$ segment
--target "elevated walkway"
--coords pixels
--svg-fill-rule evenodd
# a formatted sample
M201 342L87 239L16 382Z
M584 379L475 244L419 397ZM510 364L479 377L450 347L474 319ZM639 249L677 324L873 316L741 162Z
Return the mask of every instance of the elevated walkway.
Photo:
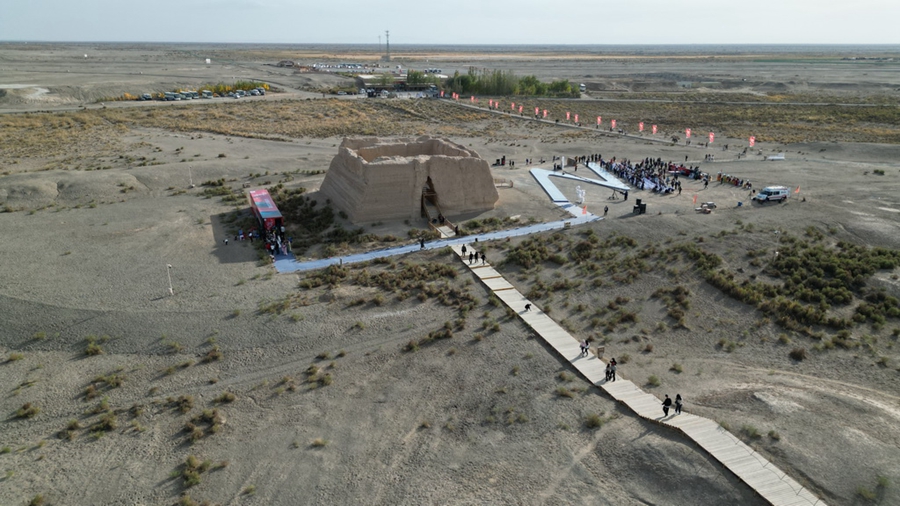
M586 378L613 398L629 407L638 416L681 432L696 443L763 498L775 506L825 506L824 502L732 434L713 421L706 418L686 413L663 416L660 399L645 392L619 374L617 381L607 382L605 378L606 363L601 358L590 355L583 357L577 340L524 296L497 271L489 265L469 265L467 261L462 262L503 302L518 313L520 318ZM461 257L461 243L452 245L453 250ZM531 304L531 311L524 310L526 304Z

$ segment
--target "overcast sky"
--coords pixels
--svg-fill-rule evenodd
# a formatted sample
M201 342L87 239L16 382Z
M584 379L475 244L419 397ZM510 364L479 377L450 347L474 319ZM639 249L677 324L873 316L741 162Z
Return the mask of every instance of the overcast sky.
M572 1L532 0L381 1L337 0L7 0L0 11L0 40L40 41L238 42L243 43L378 43L378 37L390 29L393 44L867 44L900 44L900 0L689 0L592 0Z

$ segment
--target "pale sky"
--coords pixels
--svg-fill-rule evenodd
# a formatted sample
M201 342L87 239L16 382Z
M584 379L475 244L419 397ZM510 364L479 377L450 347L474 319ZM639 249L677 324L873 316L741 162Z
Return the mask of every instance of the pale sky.
M0 41L94 41L373 44L389 29L392 44L900 44L900 1L896 0L603 0L560 1L542 0L371 1L343 0L7 0L0 12Z

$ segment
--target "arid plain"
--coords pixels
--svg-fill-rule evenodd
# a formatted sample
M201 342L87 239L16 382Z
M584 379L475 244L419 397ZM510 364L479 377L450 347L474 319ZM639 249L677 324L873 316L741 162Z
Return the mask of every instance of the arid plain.
M329 93L355 84L343 75L275 67L283 59L305 63L377 62L379 54L334 48L0 44L0 248L0 383L5 387L0 405L0 504L96 504L764 504L763 500L688 439L636 417L576 374L445 251L435 250L324 272L279 275L249 242L222 244L251 221L241 191L280 184L312 200L344 135L440 136L473 148L485 159L514 158L517 168L494 167L494 178L510 180L493 212L449 218L470 231L564 218L524 167L524 160L600 153L605 158L686 160L714 176L710 187L685 179L680 196L634 191L627 202L607 199L609 191L586 186L588 210L608 218L561 232L480 245L502 274L578 338L591 338L620 360L620 373L652 393L685 396L685 410L720 422L829 504L892 504L900 502L900 353L900 320L891 310L900 294L900 133L900 61L846 59L856 54L637 54L397 51L391 65L465 72L472 66L587 84L581 100L494 97L565 118L565 111L617 120L634 138L597 129L577 129L425 99L362 99ZM299 259L397 245L428 225L419 221L349 224L336 215L325 230L314 232L302 220L290 222L291 234L308 239ZM113 97L256 79L273 87L265 97L177 102L120 102ZM719 172L752 181L754 188L782 184L793 190L786 204L753 205L748 191L714 181ZM835 287L834 261L859 275L846 283L849 299L817 302L815 282ZM712 147L685 146L683 128L717 133ZM660 134L637 136L637 122L660 125ZM695 213L694 198L719 205L712 214ZM321 218L324 198L295 216ZM783 287L777 296L755 300L763 285ZM351 240L335 240L337 229L365 231ZM648 214L632 215L633 198L645 199ZM574 200L575 183L559 185ZM750 134L759 140L742 157ZM764 161L781 152L785 161Z

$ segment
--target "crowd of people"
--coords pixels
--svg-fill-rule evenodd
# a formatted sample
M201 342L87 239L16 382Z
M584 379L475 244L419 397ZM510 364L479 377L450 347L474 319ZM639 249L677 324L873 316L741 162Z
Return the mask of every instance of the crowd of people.
M265 231L265 237L261 236L259 231L255 228L250 229L246 235L241 228L234 237L234 242L248 240L252 243L255 240L264 240L264 249L270 256L274 260L277 254L286 255L292 252L292 237L285 237L285 227L273 227ZM223 241L226 246L229 244L227 236Z
M717 175L717 181L721 183L739 187L745 189L752 189L752 185L749 180L747 180L726 174L724 174L720 171Z

